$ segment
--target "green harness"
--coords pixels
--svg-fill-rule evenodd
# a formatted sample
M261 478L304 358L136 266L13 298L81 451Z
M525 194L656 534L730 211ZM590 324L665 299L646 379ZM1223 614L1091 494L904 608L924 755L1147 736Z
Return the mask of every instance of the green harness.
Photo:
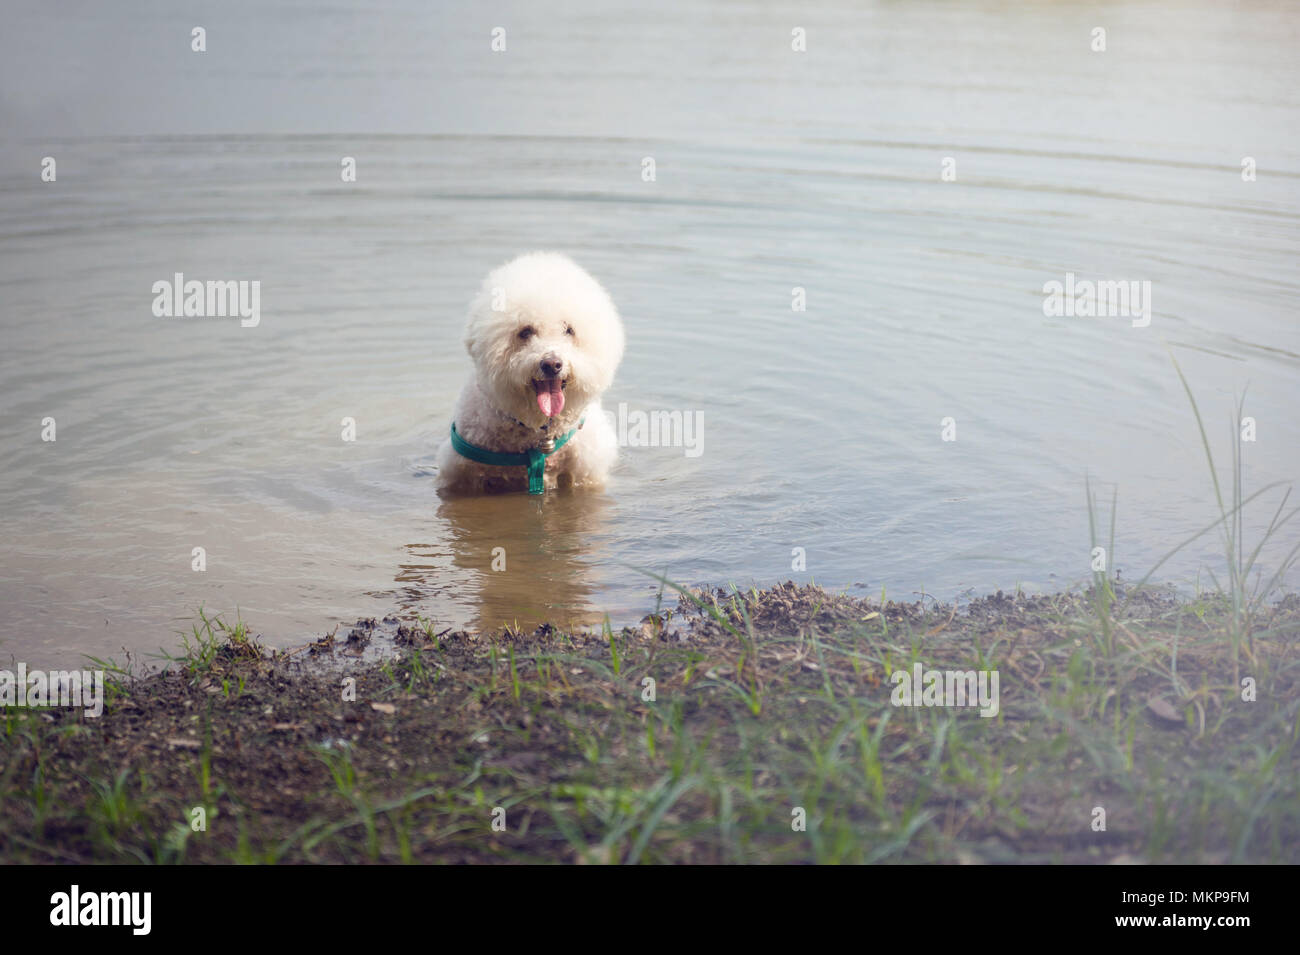
M527 468L529 494L544 494L544 471L547 457L562 448L586 422L584 417L578 426L557 440L549 441L543 447L517 453L495 452L484 449L467 442L457 431L454 421L451 426L451 442L455 451L464 457L479 463L496 466L523 466Z

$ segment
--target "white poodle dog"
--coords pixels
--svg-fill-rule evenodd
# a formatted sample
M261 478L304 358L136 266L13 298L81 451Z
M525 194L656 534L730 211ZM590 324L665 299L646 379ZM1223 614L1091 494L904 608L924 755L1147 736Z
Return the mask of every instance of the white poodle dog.
M437 459L439 489L452 495L520 491L538 494L547 488L602 485L618 454L616 434L600 403L600 396L610 386L624 350L624 331L615 305L600 284L564 254L533 251L490 272L470 306L464 341L475 371L458 398L449 440L441 446Z

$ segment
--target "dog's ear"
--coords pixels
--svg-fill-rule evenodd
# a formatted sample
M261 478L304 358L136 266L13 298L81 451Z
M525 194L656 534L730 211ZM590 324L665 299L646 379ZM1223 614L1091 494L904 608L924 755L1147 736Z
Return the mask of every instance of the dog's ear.
M490 354L495 346L487 330L480 325L472 324L465 334L463 341L466 351L472 362L476 367L482 366L488 362Z
M467 352L476 363L480 352L484 346L490 329L491 307L490 274L483 286L468 304L466 325L462 341Z

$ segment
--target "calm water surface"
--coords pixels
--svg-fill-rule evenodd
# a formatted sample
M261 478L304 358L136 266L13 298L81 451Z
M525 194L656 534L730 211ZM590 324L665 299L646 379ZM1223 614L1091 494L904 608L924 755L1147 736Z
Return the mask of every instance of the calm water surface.
M1088 574L1087 476L1106 500L1118 488L1115 565L1133 579L1214 515L1212 487L1172 355L1193 383L1221 459L1228 459L1232 405L1244 391L1259 440L1243 446L1249 488L1300 476L1300 325L1295 318L1300 219L1300 9L1288 4L844 3L807 10L763 4L369 4L364 12L277 1L178 11L173 4L17 4L0 41L0 459L0 653L34 664L171 647L197 606L239 613L273 645L291 645L358 616L401 611L451 626L635 620L655 606L655 571L686 582L766 584L790 578L865 592L952 598L996 588L1060 589ZM608 287L626 318L629 350L607 405L702 414L704 451L630 447L604 493L440 502L429 471L467 365L459 340L465 305L485 271L521 250L567 249ZM189 278L261 281L261 321L154 318L152 284L179 271ZM1044 318L1042 286L1066 276L1151 282L1153 318ZM1162 567L1158 577L1189 588L1221 559L1208 536ZM207 27L208 52L189 51L192 25ZM340 181L340 157L357 158L358 182ZM490 29L507 27L507 52L490 52ZM789 50L793 26L807 29L808 52ZM1109 30L1105 54L1088 49L1096 25ZM45 155L57 160L57 182L39 181ZM1243 156L1257 160L1258 181L1242 182ZM57 420L57 442L40 440L44 417ZM357 441L341 441L342 418L356 419ZM506 548L507 571L490 570L494 547ZM956 159L956 182L941 181L943 157ZM945 417L956 419L957 441L939 440ZM792 311L792 288L806 289L807 311ZM642 181L642 158L654 157L657 181ZM190 569L197 546L207 550L206 572ZM1263 552L1272 567L1294 536ZM806 570L792 571L792 549L806 550Z

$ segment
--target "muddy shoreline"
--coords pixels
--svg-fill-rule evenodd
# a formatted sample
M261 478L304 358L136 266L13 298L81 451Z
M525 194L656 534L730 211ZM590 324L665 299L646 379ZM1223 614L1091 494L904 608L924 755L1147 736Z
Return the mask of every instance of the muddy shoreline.
M761 591L693 590L662 613L616 632L434 632L390 618L364 619L304 647L270 653L247 634L216 628L167 670L110 673L105 713L89 720L75 710L4 708L0 858L7 862L1165 862L1300 862L1300 752L1295 737L1300 699L1300 596L1269 603L1244 623L1222 597L1183 600L1160 593L991 595L964 606L870 601L789 583ZM992 719L967 706L897 706L892 674L915 666L999 672L1000 702ZM1243 700L1242 680L1252 681L1254 700Z

